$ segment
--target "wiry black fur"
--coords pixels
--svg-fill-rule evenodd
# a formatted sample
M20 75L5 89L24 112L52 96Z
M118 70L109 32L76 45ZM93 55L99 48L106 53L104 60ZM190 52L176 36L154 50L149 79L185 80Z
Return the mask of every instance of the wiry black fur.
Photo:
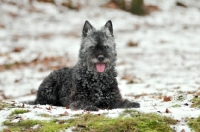
M115 69L116 55L115 44L114 40L112 24L109 20L104 27L100 30L94 29L90 23L86 21L83 29L83 33L81 46L79 54L79 59L77 64L72 68L65 68L58 70L54 71L47 76L41 84L37 93L37 97L34 104L49 104L57 106L68 106L72 109L98 110L98 108L104 109L109 108L136 108L140 107L140 104L135 102L131 102L127 100L123 100L121 96L116 78L117 74ZM101 73L97 71L95 65L96 63L105 63L106 67L104 72ZM98 58L99 54L104 57L102 62Z

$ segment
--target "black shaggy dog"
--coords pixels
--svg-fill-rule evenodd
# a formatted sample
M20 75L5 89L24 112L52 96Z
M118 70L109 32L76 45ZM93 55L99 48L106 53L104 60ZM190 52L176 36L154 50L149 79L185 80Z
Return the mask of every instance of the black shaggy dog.
M102 109L111 108L109 109L118 108L136 108L140 107L140 104L135 102L131 102L128 100L123 100L121 96L116 78L117 74L115 69L116 61L116 52L113 31L112 22L109 20L101 30L97 30L87 21L86 21L83 28L82 35L82 40L80 49L79 54L79 59L76 65L72 68L64 68L59 70L53 71L50 75L46 77L39 87L36 99L33 104L49 104L57 106L68 106L72 109L83 109L87 110L96 111L100 108Z

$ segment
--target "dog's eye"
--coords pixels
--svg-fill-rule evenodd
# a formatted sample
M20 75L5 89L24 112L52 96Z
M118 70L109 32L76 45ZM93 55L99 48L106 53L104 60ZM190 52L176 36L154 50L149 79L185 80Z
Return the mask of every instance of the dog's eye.
M110 47L106 46L104 46L105 49L106 47L106 49Z

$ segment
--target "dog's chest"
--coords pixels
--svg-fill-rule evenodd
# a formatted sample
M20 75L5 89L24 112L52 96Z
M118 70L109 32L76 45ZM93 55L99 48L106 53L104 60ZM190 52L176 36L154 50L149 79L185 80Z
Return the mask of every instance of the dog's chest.
M114 97L112 95L112 85L114 81L114 78L111 76L96 76L84 74L85 75L81 77L76 81L79 83L80 89L77 90L82 94L80 95L84 94L85 99L89 100L98 105L99 104L103 104L101 103L112 101Z
M110 91L108 91L109 89L105 91L106 90L96 89L92 89L94 90L90 90L90 93L89 91L87 99L91 101L93 104L94 102L94 105L102 107L100 108L104 107L108 107L109 102L113 99L110 98L113 98L110 93Z
M85 91L87 94L87 98L96 104L101 104L99 103L108 102L106 101L112 98L111 95L111 89L112 89L109 82L101 81L95 81L90 83L89 83L86 85L82 87L84 87L83 89L87 91Z

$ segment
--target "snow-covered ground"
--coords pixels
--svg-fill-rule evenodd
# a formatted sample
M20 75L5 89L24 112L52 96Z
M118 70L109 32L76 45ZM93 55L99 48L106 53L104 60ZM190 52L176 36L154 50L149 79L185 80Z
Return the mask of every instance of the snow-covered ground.
M200 116L200 108L191 108L191 100L195 95L200 96L200 2L193 0L178 0L188 6L187 7L177 6L175 0L145 0L145 5L151 5L158 6L158 10L146 16L136 16L122 10L100 7L107 1L84 1L73 1L75 6L80 5L78 10L71 10L61 5L61 0L54 4L23 0L18 1L12 0L0 0L0 100L7 101L25 101L34 99L36 90L43 79L46 76L54 69L64 66L72 66L76 63L80 44L82 27L86 19L97 29L105 24L107 20L112 20L113 24L117 47L118 58L117 65L119 87L124 98L140 102L142 107L137 110L144 112L153 112L172 117L181 121L174 129L178 132L184 129L187 132L192 131L188 128L184 119L188 117L196 117ZM66 111L73 114L74 111L66 110L68 109L60 107L55 110L50 112L54 115L61 114ZM0 125L11 112L7 110L1 110L0 115ZM33 110L32 114L26 114L27 118L38 118L37 116L33 116L35 111ZM110 116L115 115L119 110L109 110ZM45 106L41 106L43 113L48 112ZM134 46L127 45L130 41L138 45ZM24 105L30 110L31 106ZM180 105L180 107L172 107L176 105ZM165 98L170 98L168 102ZM170 111L166 113L166 108Z

